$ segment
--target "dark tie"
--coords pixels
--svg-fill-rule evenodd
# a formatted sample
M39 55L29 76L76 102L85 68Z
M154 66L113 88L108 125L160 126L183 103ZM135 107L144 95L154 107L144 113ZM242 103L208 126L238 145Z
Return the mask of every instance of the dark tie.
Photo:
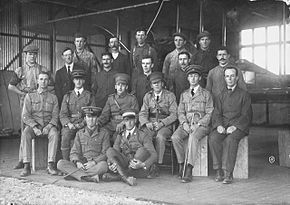
M231 88L227 88L227 89L229 93L233 91L232 90Z
M71 66L67 66L67 72L69 76L71 74L70 67Z
M195 93L194 94L194 89L192 89L191 92L192 97L193 97Z
M77 94L78 98L80 96L80 92L78 90Z
M156 99L157 103L159 100L159 96L157 96Z
M128 141L131 137L131 133L129 131L129 134L127 135L127 139Z

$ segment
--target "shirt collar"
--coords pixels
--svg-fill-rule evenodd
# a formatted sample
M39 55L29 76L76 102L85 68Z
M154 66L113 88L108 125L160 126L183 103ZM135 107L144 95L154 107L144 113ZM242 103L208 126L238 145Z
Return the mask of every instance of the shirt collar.
M198 88L199 90L200 85L198 85L193 88L194 89L194 93L197 93ZM192 88L189 89L192 90Z
M159 98L160 98L163 92L162 90L159 94L156 94L154 91L154 95L155 97L159 96Z
M144 75L148 77L152 72L151 70L149 73L144 73Z
M75 88L74 90L77 96L78 92L79 92L81 95L84 89L83 87L80 89Z
M230 90L234 91L237 85L236 83L232 88L231 86L231 88L227 86L227 89L229 90L232 89Z
M70 66L70 70L71 72L74 64L73 62L70 64L65 63L66 68L68 71L68 66Z
M111 53L114 60L118 57L119 53L120 52L114 52L116 53Z
M128 136L130 133L132 137L135 130L136 126L134 128L130 130L126 130L126 134L125 135L128 140Z
M43 94L43 93L47 92L47 89L42 89L38 88L37 91L39 94Z

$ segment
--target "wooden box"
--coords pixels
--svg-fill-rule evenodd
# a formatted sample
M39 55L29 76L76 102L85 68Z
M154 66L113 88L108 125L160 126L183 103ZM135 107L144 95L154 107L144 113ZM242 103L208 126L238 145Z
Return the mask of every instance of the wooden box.
M208 176L208 136L207 136L200 140L200 142L198 148L198 152L197 156L193 170L193 176Z
M280 166L290 167L290 130L279 130L278 133L278 138L279 156L279 160Z
M248 163L249 159L248 150L248 136L247 136L240 140L237 154L236 161L233 173L233 177L236 178L246 179L248 178L249 168Z
M36 138L32 140L32 171L36 171L38 169L43 169L47 168L48 160L47 162L48 155L47 157L48 149L48 141L47 137L36 137Z

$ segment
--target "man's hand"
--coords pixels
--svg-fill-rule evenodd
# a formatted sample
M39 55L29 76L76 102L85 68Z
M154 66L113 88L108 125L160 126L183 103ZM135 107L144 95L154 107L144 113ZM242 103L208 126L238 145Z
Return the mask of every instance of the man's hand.
M47 125L43 128L42 133L44 135L48 135L49 132L52 126L53 125L49 124Z
M77 129L81 129L83 127L82 123L78 123L73 126Z
M217 129L218 133L223 134L225 133L225 128L224 127L220 125L220 126L217 127Z
M117 173L117 164L115 163L110 164L108 167L110 168L108 169L115 173Z
M188 123L186 122L184 123L183 124L183 129L188 133L190 133L190 127Z
M154 131L154 126L152 122L148 122L146 125L146 126L149 130Z
M92 161L88 161L88 162L84 164L85 169L87 170L97 164L96 163L95 161L91 160Z
M116 128L116 132L119 133L121 133L124 129L124 123L123 122L119 122L121 123L117 124Z
M86 170L85 166L80 162L76 162L76 165L78 169Z
M134 159L130 161L129 166L130 168L135 169L139 169L144 167L144 163L141 161L137 159Z
M226 133L229 134L233 133L237 128L235 126L231 126L227 128Z
M42 135L42 131L36 127L34 127L33 130L36 136L38 136Z
M76 129L76 127L74 126L75 125L69 122L67 125L69 129Z
M154 122L153 124L155 132L156 131L157 131L163 127L165 125L161 122Z

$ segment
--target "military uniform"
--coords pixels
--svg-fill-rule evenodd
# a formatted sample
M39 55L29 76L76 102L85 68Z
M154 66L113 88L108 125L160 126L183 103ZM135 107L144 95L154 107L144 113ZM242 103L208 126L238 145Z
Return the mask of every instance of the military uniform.
M174 94L168 90L162 89L160 98L157 100L153 90L148 92L144 97L142 107L140 111L139 116L140 125L145 127L147 123L152 122L161 122L165 125L157 131L153 131L146 129L149 133L149 135L156 138L156 148L158 155L158 163L162 163L165 149L165 143L166 139L172 135L173 129L172 124L176 121L177 117L177 107L176 98ZM150 81L154 80L152 76ZM154 75L155 73L150 74Z
M80 181L82 181L85 177L90 176L94 177L102 174L106 172L108 168L106 160L107 159L106 154L107 149L110 147L109 139L109 135L106 129L100 128L96 126L93 131L87 127L83 128L76 133L76 135L73 146L70 153L70 161L66 160L60 160L57 165L58 169L65 173L72 173L70 176ZM79 162L84 164L93 160L95 164L90 168L85 170L76 168L76 163ZM83 109L86 114L90 114L90 109L98 109L95 107L90 106ZM96 113L92 113L92 115L97 115ZM99 112L97 111L91 111L94 112Z
M59 136L58 131L57 133L58 117L59 111L57 97L53 94L52 94L47 91L42 91L44 92L36 91L38 92L28 93L24 100L24 105L23 109L22 116L23 121L26 126L22 134L23 156L23 162L27 163L31 162L31 146L32 138L36 138L33 128L36 127L42 130L46 125L51 124L51 128L48 134L48 162L55 162L57 148Z

